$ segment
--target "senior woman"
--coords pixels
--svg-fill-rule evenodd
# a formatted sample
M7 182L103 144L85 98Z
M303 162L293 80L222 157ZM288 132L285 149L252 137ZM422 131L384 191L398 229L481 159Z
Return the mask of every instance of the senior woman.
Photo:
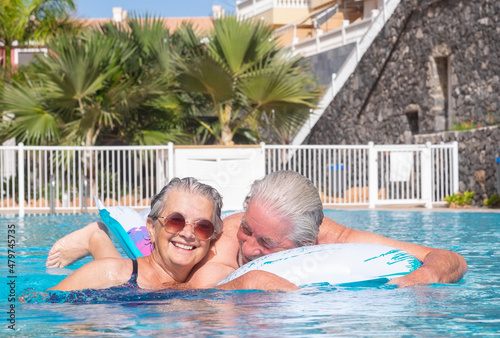
M210 253L212 243L222 231L222 222L221 217L222 199L218 192L210 186L199 182L193 178L174 178L161 192L152 199L151 210L147 220L147 228L153 248L151 255L133 260L122 258L102 258L86 264L49 290L56 290L65 291L87 289L102 289L120 285L147 289L161 289L167 287L175 287L186 280L194 266Z

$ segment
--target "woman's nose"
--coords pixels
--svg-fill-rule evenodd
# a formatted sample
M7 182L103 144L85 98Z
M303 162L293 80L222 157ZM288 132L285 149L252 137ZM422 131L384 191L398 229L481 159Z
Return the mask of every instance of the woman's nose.
M186 238L195 238L195 224L189 223L187 221L184 227L179 233L179 235L181 235Z

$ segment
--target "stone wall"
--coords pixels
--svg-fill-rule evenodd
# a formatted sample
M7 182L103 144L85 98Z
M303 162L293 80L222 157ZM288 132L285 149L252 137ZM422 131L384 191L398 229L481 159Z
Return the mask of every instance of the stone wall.
M340 68L344 62L356 45L357 44L353 43L314 55L308 58L316 75L318 83L322 85L329 85L332 80L332 74L337 73Z
M331 103L306 140L306 144L365 144L370 141L381 144L417 143L417 135L448 131L466 123L484 127L499 124L500 117L500 1L492 0L404 0L398 7L361 60L355 71ZM475 147L464 139L459 141L464 148ZM485 186L486 192L492 189L488 180ZM493 145L495 149L500 146L497 140Z
M482 205L485 198L500 193L497 189L496 157L500 155L498 149L500 146L500 126L493 126L468 131L446 132L415 136L415 142L422 144L428 141L434 144L442 142L447 143L457 141L459 150L459 189L461 192L468 191L474 191L474 205Z

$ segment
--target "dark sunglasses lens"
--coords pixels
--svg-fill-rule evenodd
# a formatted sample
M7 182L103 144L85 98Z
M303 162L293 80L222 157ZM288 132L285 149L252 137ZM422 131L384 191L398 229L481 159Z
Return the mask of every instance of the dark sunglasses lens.
M212 223L210 221L206 220L202 220L198 222L197 223L195 229L195 234L198 238L206 240L207 239L211 237L214 233L214 227Z
M186 223L184 217L180 214L176 213L172 213L174 214L169 215L165 223L165 229L167 232L174 233L182 231Z

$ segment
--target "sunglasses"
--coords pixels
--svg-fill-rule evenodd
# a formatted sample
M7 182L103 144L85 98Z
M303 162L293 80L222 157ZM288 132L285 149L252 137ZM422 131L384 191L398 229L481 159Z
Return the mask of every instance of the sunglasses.
M174 212L165 217L159 217L157 218L162 226L164 227L166 232L173 234L176 234L183 230L186 224L190 224L194 225L194 231L195 237L201 240L207 240L212 238L215 233L215 229L213 224L209 221L204 219L196 221L195 223L187 222L182 214ZM159 220L163 218L163 221Z

